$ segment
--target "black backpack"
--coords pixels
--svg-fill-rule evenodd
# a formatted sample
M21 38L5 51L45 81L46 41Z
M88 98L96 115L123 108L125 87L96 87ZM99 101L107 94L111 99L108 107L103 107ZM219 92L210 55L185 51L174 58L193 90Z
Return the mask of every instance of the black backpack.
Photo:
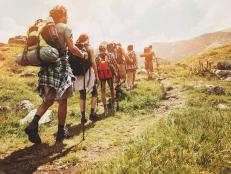
M92 64L91 63L91 59L90 61L89 55L87 50L84 46L80 44L76 44L77 47L84 52L88 54L88 59L84 59L76 56L74 55L69 51L68 56L69 54L69 58L68 60L70 65L72 69L73 74L76 76L84 76L86 73L90 68Z

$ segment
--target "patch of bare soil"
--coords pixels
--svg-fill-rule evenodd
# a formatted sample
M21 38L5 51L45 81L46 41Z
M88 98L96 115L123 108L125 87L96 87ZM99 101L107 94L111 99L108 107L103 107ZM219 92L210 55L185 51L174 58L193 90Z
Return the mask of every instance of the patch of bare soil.
M171 84L168 80L164 79L166 80L162 80L161 82L164 88L165 92L162 98L161 104L160 104L159 108L155 109L154 113L155 111L156 116L163 116L167 115L172 111L176 109L180 109L185 107L186 101L186 97L182 88L180 85L171 85Z

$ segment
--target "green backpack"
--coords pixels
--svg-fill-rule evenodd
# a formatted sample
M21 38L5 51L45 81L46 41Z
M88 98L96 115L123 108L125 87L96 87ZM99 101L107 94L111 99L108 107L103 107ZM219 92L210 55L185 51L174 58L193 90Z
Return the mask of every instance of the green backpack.
M27 43L22 54L18 55L16 62L21 65L24 66L41 66L45 64L57 62L59 59L59 51L61 48L57 31L55 27L55 23L51 19L45 20L39 19L30 27L27 33Z

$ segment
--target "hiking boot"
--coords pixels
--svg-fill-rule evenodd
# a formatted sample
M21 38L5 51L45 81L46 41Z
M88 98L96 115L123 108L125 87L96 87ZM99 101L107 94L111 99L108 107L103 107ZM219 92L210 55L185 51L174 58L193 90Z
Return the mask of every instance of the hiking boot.
M69 136L69 132L67 130L63 129L60 130L59 129L56 135L56 142L61 142L66 138Z
M35 144L41 144L41 139L38 133L38 125L36 125L32 123L30 125L26 127L25 132L28 136L29 141Z
M99 120L100 118L95 114L90 114L90 117L89 117L92 122L95 122Z
M87 123L88 120L84 117L82 117L81 120L81 124L83 124Z

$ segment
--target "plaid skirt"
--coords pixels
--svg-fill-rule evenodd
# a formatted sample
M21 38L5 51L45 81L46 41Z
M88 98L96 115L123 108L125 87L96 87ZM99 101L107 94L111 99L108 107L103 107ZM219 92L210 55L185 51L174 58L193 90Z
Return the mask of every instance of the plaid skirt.
M72 70L66 58L62 58L56 63L54 63L42 66L38 74L39 79L38 80L38 88L39 94L42 98L46 98L48 93L44 89L48 87L51 88L56 91L52 93L52 99L57 99L55 100L61 99L63 95L66 91L68 88L72 87L73 83L73 82L75 79L74 74L73 76Z

